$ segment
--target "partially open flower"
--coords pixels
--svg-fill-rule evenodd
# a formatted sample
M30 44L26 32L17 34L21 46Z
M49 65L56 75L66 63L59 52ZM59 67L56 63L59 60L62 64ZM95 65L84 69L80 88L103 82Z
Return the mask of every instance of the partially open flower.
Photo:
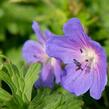
M24 59L28 62L27 63L31 64L32 63L40 62L42 65L42 69L41 71L39 80L37 81L36 82L35 86L38 87L42 86L47 87L48 87L52 88L54 84L54 80L56 80L56 83L59 83L60 82L60 78L62 71L60 65L60 61L55 59L56 58L52 58L47 55L46 50L46 42L49 38L50 37L52 36L50 32L48 31L44 31L46 32L42 33L39 26L37 22L33 22L33 23L32 27L35 32L37 36L37 41L30 40L26 41L24 45L22 50Z

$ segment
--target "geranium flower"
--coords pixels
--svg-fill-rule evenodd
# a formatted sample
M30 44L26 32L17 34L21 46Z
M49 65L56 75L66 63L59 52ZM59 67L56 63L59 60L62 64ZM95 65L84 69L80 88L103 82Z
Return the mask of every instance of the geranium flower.
M45 45L47 40L48 40L51 35L51 34L48 30L43 33L41 31L39 26L37 22L33 22L32 27L37 36L37 41L30 40L26 41L23 47L22 51L24 59L28 62L26 63L32 64L30 63L35 63L40 62L42 65L42 69L41 71L39 80L36 82L35 86L38 87L42 86L44 87L48 87L52 88L54 83L54 79L55 79L57 84L58 83L60 82L60 76L62 71L60 65L60 61L55 59L56 58L51 58L47 55L46 50L46 45Z
M65 37L54 37L47 41L47 52L49 56L54 57L61 60L65 63L65 73L62 78L62 82L61 83L64 88L70 92L75 94L78 96L82 94L83 94L89 90L90 92L90 96L96 99L99 99L101 96L102 92L104 89L107 82L107 69L106 54L104 50L99 43L98 43L94 41L86 35L81 25L79 20L76 18L72 18L74 19L70 19L66 24L65 22L63 29Z

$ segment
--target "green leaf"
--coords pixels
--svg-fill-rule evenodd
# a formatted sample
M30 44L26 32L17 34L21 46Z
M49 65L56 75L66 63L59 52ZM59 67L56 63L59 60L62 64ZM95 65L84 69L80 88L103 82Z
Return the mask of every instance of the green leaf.
M81 109L81 107L83 104L82 100L80 99L82 98L77 97L72 94L65 92L67 93L61 93L54 91L56 92L51 92L48 90L45 91L45 89L40 93L38 93L38 94L31 102L29 106L29 109Z
M2 69L0 69L0 80L3 80L10 88L12 92L12 98L11 95L9 97L8 91L7 93L4 89L0 88L0 100L3 102L8 100L10 101L6 102L7 103L2 106L6 105L9 109L15 109L17 105L17 109L24 109L24 107L27 107L30 100L31 100L31 96L33 87L33 85L38 78L38 73L40 68L40 64L32 64L27 71L28 72L24 75L23 76L24 72L21 70L19 71L17 67L14 65L10 63L5 63L2 67Z
M23 88L19 85L24 83L20 83L23 81L20 81L24 79L20 76L20 73L16 66L12 64L5 64L4 67L4 73L2 74L5 74L10 82L10 85L8 81L7 84L9 84L10 88L12 88L12 90L13 94L21 96L21 92L23 91ZM6 79L5 80L6 82Z
M38 75L40 68L40 64L32 64L26 74L24 80L25 78L25 85L24 92L27 97L27 98L30 102L31 99L31 97L32 89L33 85L38 78L39 76Z
M12 97L8 92L1 88L0 89L0 101L9 101Z
M5 64L3 69L4 70L0 71L0 79L4 81L9 85L11 89L13 94L20 97L21 98L25 101L27 102L31 100L31 96L33 84L34 84L38 77L39 70L40 68L40 64L32 64L28 70L25 76L26 77L22 77L22 73L24 72L19 72L19 71L15 65L11 64Z

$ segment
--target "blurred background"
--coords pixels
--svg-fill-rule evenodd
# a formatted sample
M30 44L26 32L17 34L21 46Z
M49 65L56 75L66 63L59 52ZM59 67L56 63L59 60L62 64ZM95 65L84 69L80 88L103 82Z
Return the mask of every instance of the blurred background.
M109 0L104 0L106 1L100 0L0 0L0 53L2 53L9 57L13 62L14 63L19 66L20 65L24 62L22 58L22 54L21 50L23 45L26 40L31 39L36 39L35 35L32 29L32 21L36 21L40 23L42 30L49 29L54 33L59 34L63 34L62 28L64 23L69 19L73 17L78 17L81 21L84 27L87 34L93 39L97 41L105 48L108 58L109 60ZM102 103L109 106L108 99L109 101L109 93L106 93L104 102ZM96 104L99 108L97 109L102 109L104 108L100 108L98 104L97 105L94 101L93 104ZM109 92L108 85L105 91ZM88 109L90 108L85 108Z

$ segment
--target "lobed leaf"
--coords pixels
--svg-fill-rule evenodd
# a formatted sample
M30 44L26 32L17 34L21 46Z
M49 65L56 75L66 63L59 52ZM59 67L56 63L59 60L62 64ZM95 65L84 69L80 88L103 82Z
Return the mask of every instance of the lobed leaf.
M34 98L31 102L29 106L29 109L82 109L83 102L80 98L66 92L67 93L52 92L49 91L49 93L47 93L48 89L47 91L42 91L42 93L41 93Z
M39 76L38 75L40 68L40 64L32 64L28 70L26 74L24 79L25 83L25 85L24 92L29 102L31 99L31 95L33 86L35 82L38 78Z

